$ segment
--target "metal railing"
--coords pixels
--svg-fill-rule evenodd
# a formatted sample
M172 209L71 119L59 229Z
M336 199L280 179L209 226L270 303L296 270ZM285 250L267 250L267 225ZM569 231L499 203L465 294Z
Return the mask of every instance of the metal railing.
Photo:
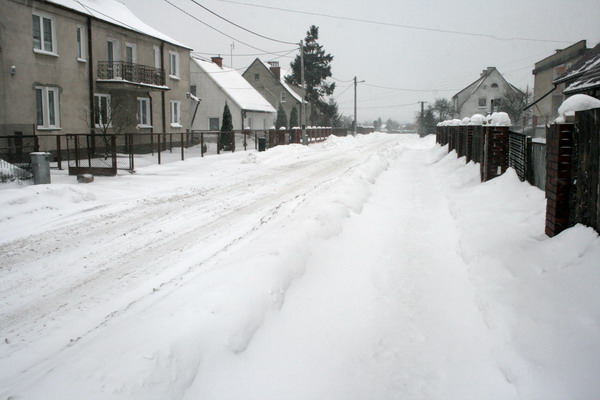
M98 61L98 79L103 80L122 80L134 83L161 86L165 86L165 70L148 66L121 61L107 62L109 61Z
M38 151L39 149L38 137L31 135L16 135L12 136L0 136L0 182L4 182L11 181L15 179L32 179L30 153Z

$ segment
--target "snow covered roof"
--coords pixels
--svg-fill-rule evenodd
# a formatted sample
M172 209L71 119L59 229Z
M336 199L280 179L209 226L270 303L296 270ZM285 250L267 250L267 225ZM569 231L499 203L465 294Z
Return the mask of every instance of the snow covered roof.
M191 49L191 48L177 41L153 28L142 21L134 14L121 2L114 0L46 0L50 3L67 8L79 13L84 14L109 23L156 38L175 45L186 48Z
M255 88L235 70L227 67L220 67L214 63L191 56L192 61L203 71L243 110L263 112L276 113L276 111L273 107Z
M297 92L293 90L289 84L285 81L285 76L288 75L288 71L282 68L280 70L280 81L282 85L292 96L293 98L299 102L302 102L302 98ZM270 71L270 65L267 63L261 60L262 64Z
M553 82L555 84L572 81L563 93L568 95L582 92L600 87L600 43L599 43L576 63L562 75Z

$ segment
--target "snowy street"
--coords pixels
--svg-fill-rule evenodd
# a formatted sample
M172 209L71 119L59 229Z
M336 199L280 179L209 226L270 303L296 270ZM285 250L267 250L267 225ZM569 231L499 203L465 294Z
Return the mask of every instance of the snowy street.
M600 397L600 261L600 237L591 229L578 225L549 240L544 234L545 193L519 180L513 170L485 184L479 183L479 167L435 144L435 137L377 134L344 138L331 137L322 144L280 146L263 153L249 151L141 167L136 172L81 185L63 172L52 175L53 184L0 190L0 399L592 399Z

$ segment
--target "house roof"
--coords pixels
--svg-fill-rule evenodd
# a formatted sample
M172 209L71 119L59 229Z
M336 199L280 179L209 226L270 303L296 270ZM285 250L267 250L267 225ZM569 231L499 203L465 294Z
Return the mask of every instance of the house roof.
M88 15L97 19L137 32L144 34L180 47L191 49L191 48L177 41L153 28L142 21L135 15L121 2L114 0L47 0L47 2L63 7L82 14Z
M288 73L288 71L282 68L280 70L280 77L279 82L288 92L294 99L300 103L302 102L302 97L294 90L292 88L286 81L285 83L285 77ZM258 58L250 65L247 70L251 68L255 63L262 65L270 74L274 76L270 68L270 65L263 61Z
M261 112L276 113L276 111L267 100L262 97L258 91L235 70L227 67L220 67L215 63L192 56L192 61L214 81L226 94L229 98L243 110Z
M495 70L498 74L511 89L517 92L521 92L521 90L516 87L508 82L499 72L495 67L488 67L484 74L478 79L459 92L454 95L453 98L457 98L460 94L472 88L471 92L469 96L473 94ZM463 105L460 103L459 108Z
M553 81L553 84L557 85L565 82L572 81L581 77L586 73L597 68L600 61L600 43L593 48L589 51L566 71L563 74Z
M600 87L600 43L585 55L575 64L561 76L554 81L555 84L566 82L570 83L563 93L569 95L586 91Z

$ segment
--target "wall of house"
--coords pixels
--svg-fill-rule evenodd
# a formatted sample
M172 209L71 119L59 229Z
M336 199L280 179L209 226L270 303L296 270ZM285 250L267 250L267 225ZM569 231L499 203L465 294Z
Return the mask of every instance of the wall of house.
M290 95L278 79L276 79L269 69L262 63L256 60L242 75L277 111L280 104L281 104L286 114L287 119L289 122L292 108L296 107L299 114L300 112L301 104ZM281 93L286 91L285 102L281 102ZM258 75L258 79L256 79L256 75Z
M139 33L109 24L45 2L20 0L4 0L0 14L0 56L2 89L0 95L0 124L17 124L34 125L36 121L36 86L50 86L59 88L59 108L60 128L37 127L37 135L92 132L93 124L91 113L93 106L90 91L90 79L92 83L92 92L110 94L115 99L123 102L124 113L129 119L124 131L136 133L137 119L137 97L152 97L153 132L163 132L163 103L165 107L166 130L170 132L183 131L189 124L189 100L186 95L189 90L189 49L182 48ZM125 60L125 41L137 44L137 63L154 67L154 46L163 46L162 65L167 66L169 50L178 51L180 59L179 79L170 78L167 73L166 84L170 89L163 94L155 89L142 87L97 83L97 62L107 60L107 38L117 39L120 43L120 59ZM54 31L54 55L34 50L32 16L34 12L51 18ZM172 99L181 101L182 128L174 128L169 125L170 111L169 103ZM78 59L76 29L79 25L83 30L84 56ZM41 149L52 149L55 141L41 139ZM91 52L88 48L88 24L91 24ZM12 65L17 68L14 75L9 72Z
M142 133L157 132L179 132L189 127L190 115L190 101L186 94L190 91L189 74L189 50L167 43L155 38L112 25L102 21L95 20L91 23L93 28L92 47L94 85L94 93L103 94L109 94L124 108L122 113L128 116L125 131ZM121 61L125 60L126 43L135 44L137 51L136 64L155 67L154 48L158 47L161 54L161 64L157 67L165 70L165 85L171 89L164 92L155 88L114 83L97 82L98 72L98 62L107 61L108 57L108 39L118 41L118 57ZM137 111L137 97L144 97L151 98L152 128L138 128ZM181 102L181 127L172 127L170 121L170 100L177 100ZM178 78L169 75L169 51L173 51L179 54L179 74ZM163 124L163 107L165 120Z
M17 0L7 0L2 2L2 11L0 15L0 24L2 31L0 38L3 80L2 94L0 98L1 124L27 124L32 125L36 123L36 85L59 87L59 103L60 129L51 129L38 128L38 134L69 132L85 132L89 129L86 118L82 111L81 104L87 104L87 88L88 76L87 63L77 60L75 27L79 24L85 25L87 18L43 3ZM32 24L32 14L34 10L52 19L55 32L54 55L35 52L33 47ZM17 72L12 76L9 69L14 65Z
M501 99L507 91L514 91L497 70L492 70L482 83L473 91L467 90L465 96L470 93L471 93L466 99L460 109L459 114L459 118L470 117L475 114L485 114L492 111L491 107L492 105L491 101L497 99ZM479 106L479 98L485 98L486 100L485 106Z

